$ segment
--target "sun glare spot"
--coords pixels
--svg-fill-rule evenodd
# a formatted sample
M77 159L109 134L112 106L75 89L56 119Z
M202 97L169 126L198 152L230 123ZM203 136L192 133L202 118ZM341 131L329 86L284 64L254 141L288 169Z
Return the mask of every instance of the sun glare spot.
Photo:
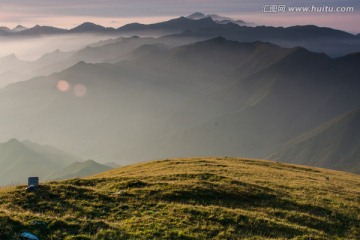
M78 97L82 97L86 95L87 90L85 86L81 84L76 84L73 89L73 91L74 95Z
M69 90L70 89L70 85L67 81L63 80L61 80L57 82L57 89L62 92L65 92Z

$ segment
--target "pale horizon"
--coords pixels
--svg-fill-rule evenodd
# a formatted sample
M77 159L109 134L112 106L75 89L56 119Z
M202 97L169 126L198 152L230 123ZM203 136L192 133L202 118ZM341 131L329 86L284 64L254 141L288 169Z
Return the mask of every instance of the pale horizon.
M43 0L30 0L25 2L18 0L13 1L5 0L0 3L0 26L12 28L21 25L30 28L36 25L47 26L70 29L79 25L84 22L92 22L107 27L112 27L117 28L127 24L136 22L144 24L151 24L189 15L195 12L201 12L205 14L216 14L248 22L260 26L264 25L277 27L281 26L285 27L297 25L315 25L323 27L328 27L345 31L356 34L360 33L360 26L352 23L360 22L359 6L360 2L351 0L342 1L338 0L331 3L321 0L312 1L308 0L296 4L296 6L324 6L326 5L338 7L354 7L354 12L330 13L305 13L301 12L293 13L286 12L282 13L266 13L262 11L263 7L269 4L286 4L287 7L294 3L290 3L284 0L275 0L272 2L261 0L255 2L248 0L239 1L235 0L220 1L218 0L198 0L192 1L186 0L181 2L174 0L167 1L163 0L153 0L142 3L139 1L135 3L128 0L113 1L115 0L93 1L79 0L73 1L51 2Z

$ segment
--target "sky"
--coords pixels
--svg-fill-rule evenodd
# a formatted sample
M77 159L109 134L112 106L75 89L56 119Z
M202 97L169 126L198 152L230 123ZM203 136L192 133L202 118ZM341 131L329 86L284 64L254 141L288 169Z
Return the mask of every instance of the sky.
M0 26L14 27L19 24L29 27L36 25L49 25L64 28L72 28L84 22L90 21L104 26L113 27L119 27L128 23L136 22L145 23L151 23L158 22L181 16L186 16L198 11L207 14L215 13L223 16L227 16L260 25L284 26L312 24L340 29L353 33L360 33L360 0L332 0L331 2L322 0L60 0L0 0ZM321 12L290 12L289 7L317 7ZM354 9L349 12L329 12L324 12L326 7L334 7L334 11L339 7L350 7ZM285 11L270 11L270 9L278 8L280 5L285 7Z

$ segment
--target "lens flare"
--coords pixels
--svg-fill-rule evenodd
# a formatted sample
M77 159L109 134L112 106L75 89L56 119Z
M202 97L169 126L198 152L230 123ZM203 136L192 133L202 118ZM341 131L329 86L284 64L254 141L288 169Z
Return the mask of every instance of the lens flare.
M57 89L62 92L65 92L69 90L70 89L70 85L67 81L63 80L61 80L57 82Z
M73 88L73 92L75 96L80 97L82 97L86 95L87 90L85 86L81 84L76 84Z

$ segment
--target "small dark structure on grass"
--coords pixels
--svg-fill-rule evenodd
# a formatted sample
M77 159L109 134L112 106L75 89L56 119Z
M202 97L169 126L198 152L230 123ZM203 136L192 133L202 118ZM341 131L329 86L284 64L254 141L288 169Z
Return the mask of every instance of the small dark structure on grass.
M37 192L38 191L39 181L39 177L29 177L28 180L28 184L27 191L33 191Z

